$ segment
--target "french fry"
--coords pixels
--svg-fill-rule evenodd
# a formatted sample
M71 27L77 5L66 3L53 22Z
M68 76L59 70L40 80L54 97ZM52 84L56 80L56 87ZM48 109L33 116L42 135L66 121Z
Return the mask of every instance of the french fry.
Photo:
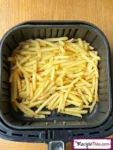
M58 99L57 99L55 103L53 105L51 109L52 110L57 109L60 102L60 98Z
M82 115L80 114L78 114L74 112L75 113L67 111L66 110L61 112L64 114L71 115L72 116L76 116L82 118Z
M45 115L39 114L35 114L34 118L45 118Z
M59 97L59 95L56 95L56 97L54 97L51 101L48 106L48 110L49 108L51 110L53 107L53 105L55 102Z
M30 94L30 84L29 79L25 76L27 75L24 75L26 86L26 92L28 97Z
M43 46L43 43L45 47L47 45L53 47L56 45L54 44L53 43L46 40L38 39L35 40L39 41L39 44L40 42Z
M40 106L38 105L43 103L44 102L40 100L38 101L32 103L30 101L28 107L29 108Z
M44 85L40 87L42 88L39 89L39 92L38 90L36 94L31 101L35 101L41 94L48 84L50 82L48 81L47 80L45 84L42 84Z
M31 83L29 84L30 88L29 86L30 90L30 97L32 100L34 92L33 88L33 84Z
M96 100L95 99L90 107L90 114L92 112L96 104Z
M35 112L30 109L26 106L21 103L18 103L16 102L17 107L21 110L27 115L31 117L34 117L35 116Z
M58 108L58 112L62 111L63 110L62 106L64 99L64 94L62 92L61 95L59 98L60 100L59 99L60 102Z
M48 92L44 93L42 94L44 95L42 95L37 99L41 100L46 99L50 96L50 92L46 93Z
M64 41L68 40L68 37L60 37L58 38L48 38L44 40L54 42L60 41Z
M87 86L87 87L91 87L91 84L89 83L87 83L89 82L83 79L81 79L79 80Z
M39 114L44 115L50 115L51 113L51 111L40 111Z
M37 90L36 89L36 72L33 72L32 77L32 83L33 91Z
M37 80L42 81L43 80L41 76L37 74L36 75Z
M54 51L60 49L56 46L57 47L53 47L41 48L41 52L52 51Z
M24 66L24 71L25 69L26 73L32 73L33 71L33 69L25 67Z
M54 94L50 97L41 105L40 106L36 111L36 113L40 112L47 104L48 106L48 103L58 94L56 93Z
M34 60L30 61L29 63L29 61L24 64L25 67L28 67L33 65L37 62Z
M18 75L17 82L18 91L21 91L22 87L21 86L21 81L19 76Z
M9 82L11 83L13 79L14 72L11 70L11 74L9 78Z
M72 100L67 100L68 103L72 105L78 106L78 104L80 108L80 105L76 102Z
M92 102L93 98L92 97L91 90L85 86L84 85L83 89L85 93L89 96L89 102Z
M89 104L89 103L86 98L83 94L79 88L78 91L83 101L86 105L87 107Z
M56 68L52 67L51 74L51 81L54 81L55 73L55 69Z
M75 102L76 104L76 106L82 106L83 103L82 99L81 99L75 95L71 94L69 94L69 98Z
M89 111L85 110L76 110L76 108L65 108L65 112L66 111L79 114L85 114Z

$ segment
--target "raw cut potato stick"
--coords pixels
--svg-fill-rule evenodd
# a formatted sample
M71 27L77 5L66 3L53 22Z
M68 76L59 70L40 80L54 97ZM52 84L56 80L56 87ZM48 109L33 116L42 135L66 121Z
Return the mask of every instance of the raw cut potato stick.
M36 111L36 113L40 112L46 105L48 105L49 102L56 96L57 96L57 93L54 94L43 103Z
M21 91L22 87L21 86L21 81L19 75L17 78L17 83L18 91Z
M48 84L49 82L50 81L46 81L44 85L43 83L43 85L40 89L36 94L34 98L33 96L33 99L30 101L34 101L38 98L36 97L39 97Z
M85 114L89 111L85 110L79 110L68 108L66 108L65 111L68 111L74 113L74 112L80 114Z
M64 94L62 92L61 95L59 98L60 103L59 101L58 111L59 113L62 109L62 105L64 100Z
M56 97L54 97L48 105L48 109L52 110L50 109L52 108L54 103L55 103L55 100L56 102L59 96L58 94Z
M68 37L60 37L58 38L49 38L44 40L54 42L60 41L64 41L68 40Z
M32 103L29 103L28 107L31 108L37 106L35 107L40 106L38 105L43 103L43 101L39 100L37 101Z
M82 118L82 115L80 114L78 114L74 112L75 113L67 111L66 110L61 112L64 114L71 115L72 116L76 116Z

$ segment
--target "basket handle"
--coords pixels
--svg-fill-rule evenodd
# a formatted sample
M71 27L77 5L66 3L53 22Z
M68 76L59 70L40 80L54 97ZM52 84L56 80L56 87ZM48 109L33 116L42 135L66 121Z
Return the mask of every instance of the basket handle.
M48 150L65 150L65 146L63 141L53 141L49 142L49 143L48 147L49 145Z

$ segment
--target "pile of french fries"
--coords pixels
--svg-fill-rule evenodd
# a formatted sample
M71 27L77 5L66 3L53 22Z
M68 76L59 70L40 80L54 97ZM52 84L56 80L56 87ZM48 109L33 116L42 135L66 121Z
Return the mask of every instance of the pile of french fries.
M19 110L23 112L25 116L39 118L44 118L52 113L54 109L57 113L61 113L81 117L85 114L91 113L95 106L98 101L98 80L99 76L98 71L98 63L100 59L97 52L90 44L80 38L76 39L68 39L68 37L62 37L58 38L38 39L30 39L20 43L18 47L14 50L12 56L7 59L11 64L11 73L10 77L11 89L11 101L13 106L15 110Z

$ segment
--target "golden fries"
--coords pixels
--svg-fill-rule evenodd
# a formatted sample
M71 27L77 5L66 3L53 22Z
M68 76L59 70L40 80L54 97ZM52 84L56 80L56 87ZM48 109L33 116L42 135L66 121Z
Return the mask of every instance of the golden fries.
M14 51L11 58L10 56L7 61L11 62L11 74L9 80L11 84L11 98L12 104L15 110L19 110L23 112L25 116L30 117L40 118L44 118L48 115L50 115L52 110L57 110L58 113L61 113L74 116L81 117L85 114L92 112L95 106L98 101L98 80L99 76L98 69L98 62L100 61L100 57L98 56L98 52L94 50L94 49L90 44L85 41L81 40L80 38L76 39L68 39L68 37L58 37L60 38L36 39L34 40L30 39L26 41L20 43L18 47Z

